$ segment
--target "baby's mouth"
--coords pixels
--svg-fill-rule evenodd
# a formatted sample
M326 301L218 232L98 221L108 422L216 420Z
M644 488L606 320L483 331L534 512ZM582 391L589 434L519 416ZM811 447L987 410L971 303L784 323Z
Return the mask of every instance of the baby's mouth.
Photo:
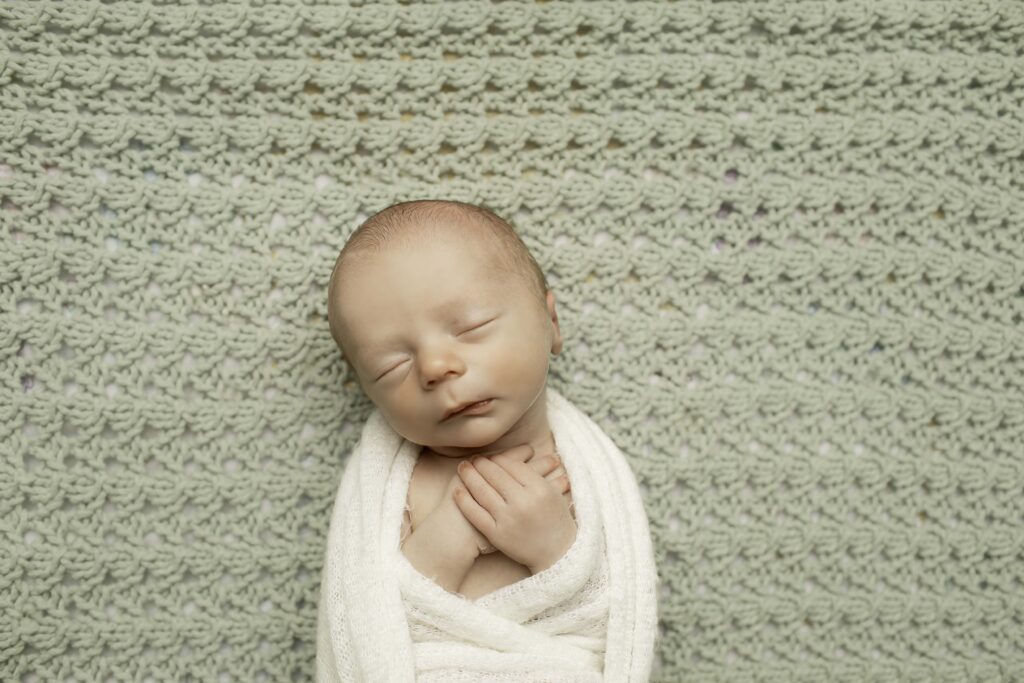
M460 410L448 416L445 421L458 417L462 415L475 414L489 409L493 401L493 398L489 398L466 406Z

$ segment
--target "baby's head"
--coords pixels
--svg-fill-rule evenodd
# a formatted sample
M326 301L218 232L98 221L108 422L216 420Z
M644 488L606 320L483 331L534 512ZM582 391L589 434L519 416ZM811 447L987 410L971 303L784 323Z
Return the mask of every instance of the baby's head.
M454 201L416 200L392 205L370 217L355 231L339 254L328 285L328 317L332 336L364 392L399 435L443 455L458 457L481 452L493 452L525 443L537 444L549 436L545 395L549 355L561 352L562 340L554 300L541 268L509 224L486 208ZM491 398L487 412L444 417L451 407Z

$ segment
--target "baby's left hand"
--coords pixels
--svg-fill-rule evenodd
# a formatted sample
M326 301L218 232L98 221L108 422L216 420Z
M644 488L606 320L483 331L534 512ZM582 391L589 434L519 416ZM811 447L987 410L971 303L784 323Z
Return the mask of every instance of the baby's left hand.
M512 458L499 456L476 458L476 468L465 462L459 465L459 475L472 496L458 496L456 501L467 520L499 550L512 559L526 566L534 575L551 566L563 556L575 540L577 528L563 495L564 482L558 480L551 482L545 479L529 465Z

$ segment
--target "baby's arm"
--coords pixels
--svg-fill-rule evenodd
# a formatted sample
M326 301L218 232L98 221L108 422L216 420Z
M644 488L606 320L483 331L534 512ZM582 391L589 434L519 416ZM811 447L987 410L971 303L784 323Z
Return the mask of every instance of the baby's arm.
M456 592L480 552L473 535L467 531L467 527L472 528L456 505L449 491L435 509L425 517L419 526L415 528L402 545L402 551L410 562L419 572L450 592Z

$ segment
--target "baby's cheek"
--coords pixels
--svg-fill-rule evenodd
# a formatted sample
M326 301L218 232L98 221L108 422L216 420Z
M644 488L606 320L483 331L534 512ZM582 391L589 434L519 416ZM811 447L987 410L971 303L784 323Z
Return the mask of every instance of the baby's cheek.
M508 380L512 384L531 388L545 381L549 368L549 359L547 354L540 351L538 347L531 346L527 348L519 348L513 356L513 362L509 363L507 368Z

